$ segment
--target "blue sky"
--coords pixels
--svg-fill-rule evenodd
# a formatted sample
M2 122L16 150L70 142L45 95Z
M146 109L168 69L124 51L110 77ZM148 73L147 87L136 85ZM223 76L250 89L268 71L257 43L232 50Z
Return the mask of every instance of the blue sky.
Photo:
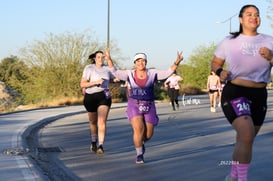
M182 50L186 61L189 56L194 53L194 50L202 45L209 45L212 43L217 43L229 33L230 26L230 22L222 23L215 23L226 20L230 17L239 12L240 8L246 4L255 4L260 10L260 14L262 21L259 32L273 35L273 29L269 26L272 22L267 18L268 12L268 8L271 4L266 0L189 0L110 0L110 39L116 41L117 45L120 49L123 56L128 58L122 63L126 66L131 67L133 63L132 58L136 52L143 52L147 53L148 59L148 66L160 69L165 69L171 65L176 57L176 52ZM100 42L107 42L107 6L108 0L9 0L0 2L0 20L1 28L0 39L1 41L0 60L11 55L18 55L18 50L29 44L37 40L43 40L49 33L58 34L67 32L76 33L81 33L85 30L89 29L93 31ZM237 16L231 19L231 27L232 31L237 31L239 24Z

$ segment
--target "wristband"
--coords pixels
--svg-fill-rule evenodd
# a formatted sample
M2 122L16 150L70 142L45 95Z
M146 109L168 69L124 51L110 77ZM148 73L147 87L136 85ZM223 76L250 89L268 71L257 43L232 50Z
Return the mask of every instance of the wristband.
M220 75L223 70L224 69L220 68L218 69L217 69L215 73L216 73L216 75L220 77Z
M174 65L178 66L180 64L175 62L174 61Z

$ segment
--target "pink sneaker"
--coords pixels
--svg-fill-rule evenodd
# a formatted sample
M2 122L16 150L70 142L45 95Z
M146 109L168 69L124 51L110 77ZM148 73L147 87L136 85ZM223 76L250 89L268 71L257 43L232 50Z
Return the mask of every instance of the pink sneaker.
M225 178L225 181L237 181L237 178L232 179L232 177L231 179L229 175L228 174Z

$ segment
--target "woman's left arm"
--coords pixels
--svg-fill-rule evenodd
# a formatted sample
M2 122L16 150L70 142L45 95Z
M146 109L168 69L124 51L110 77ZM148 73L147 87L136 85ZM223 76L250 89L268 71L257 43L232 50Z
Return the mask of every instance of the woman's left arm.
M269 61L272 66L273 66L273 55L272 50L268 49L270 48L265 47L261 47L259 50L259 54L267 60Z
M168 78L177 68L180 63L183 59L182 52L177 52L177 57L173 65L171 65L171 66L167 71L165 70L156 70L157 75L157 79L160 80L162 80Z
M109 49L106 49L105 54L105 59L107 60L107 64L109 68L112 68L114 66L113 63L113 62L110 55Z
M175 71L180 63L183 59L182 50L180 53L178 50L177 55L177 57L174 63L171 67L171 70L174 71Z

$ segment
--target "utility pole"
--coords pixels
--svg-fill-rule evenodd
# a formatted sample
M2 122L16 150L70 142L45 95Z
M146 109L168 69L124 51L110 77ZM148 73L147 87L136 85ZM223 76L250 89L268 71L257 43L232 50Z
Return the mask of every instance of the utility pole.
M111 48L110 47L110 0L108 0L108 5L107 20L107 49Z
M218 21L215 23L222 23L220 24L225 23L229 21L229 33L231 33L232 24L231 23L232 18L236 16L238 13L235 14L227 19L223 21Z

